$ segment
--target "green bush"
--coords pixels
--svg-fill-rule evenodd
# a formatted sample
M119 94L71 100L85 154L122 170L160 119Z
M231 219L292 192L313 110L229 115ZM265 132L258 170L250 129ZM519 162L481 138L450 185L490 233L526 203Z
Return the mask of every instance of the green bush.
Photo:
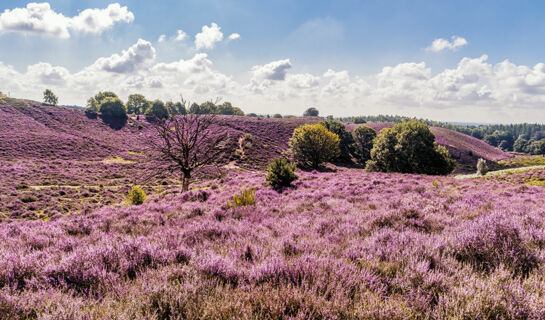
M283 158L277 158L267 165L267 171L266 180L274 187L286 187L291 185L291 181L292 182L299 178L295 173L295 165L289 163L287 159Z
M110 118L127 118L127 112L123 103L119 98L108 97L103 99L100 105L100 111L103 117Z
M155 100L145 113L146 117L150 119L151 120L163 119L167 119L169 116L168 110L163 102L159 100Z
M144 191L138 186L133 186L129 192L128 194L128 198L129 202L133 205L140 205L144 203L146 199L146 195Z
M144 113L149 107L151 103L151 102L146 99L143 95L137 94L133 94L129 95L127 103L126 102L127 112L130 114L144 114Z
M351 161L351 155L354 151L354 141L353 137L351 133L347 131L345 125L339 121L335 120L328 120L319 122L324 126L331 132L337 134L340 140L340 145L339 143L340 150L340 154L339 159L343 161L347 162Z
M447 149L442 146L435 145L435 137L426 124L416 121L409 121L394 125L392 128L384 128L376 138L371 153L371 158L367 163L367 170L373 171L411 173L442 175L450 173L455 168L456 164L449 154Z
M304 166L309 166L316 169L324 162L329 161L338 157L340 153L339 144L341 143L338 135L326 129L326 127L320 124L308 124L299 127L294 130L290 143L294 158L297 163Z
M232 200L226 204L228 208L236 208L246 206L254 205L255 203L255 189L253 188L248 188L250 189L245 189L243 190L238 194L233 195Z
M279 119L283 118L281 114L277 113L273 115L273 118Z
M363 165L370 159L371 155L371 150L373 146L373 141L377 135L376 131L372 128L367 126L360 126L355 128L352 134L354 141L354 156L357 162Z

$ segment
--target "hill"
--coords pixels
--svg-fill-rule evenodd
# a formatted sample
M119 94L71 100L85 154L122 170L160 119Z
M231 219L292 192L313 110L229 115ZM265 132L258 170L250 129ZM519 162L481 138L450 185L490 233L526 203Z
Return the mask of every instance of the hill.
M100 119L87 117L83 111L60 107L46 106L33 101L9 99L0 102L0 157L9 159L18 158L34 158L96 160L114 156L129 158L135 158L131 153L144 151L145 141L152 133L147 122L133 117L120 129L116 130ZM278 119L232 116L218 116L221 123L220 129L228 132L230 139L225 156L219 162L224 164L230 162L244 168L253 169L263 169L271 159L282 154L288 147L289 138L296 127L303 124L318 122L320 118L306 117ZM438 143L446 146L460 165L459 171L472 170L478 158L493 161L509 158L510 155L475 138L445 128L431 127ZM390 126L394 123L367 123L377 130ZM356 125L347 125L351 131Z
M492 146L483 141L465 134L445 128L432 126L430 129L435 136L437 143L446 147L458 164L456 172L469 172L474 171L477 160L480 158L493 162L507 159L512 157L512 154L505 152L498 148ZM369 126L373 128L378 132L384 128L391 128L396 123L388 122L374 122L362 124L352 124L347 127L352 130L356 127L362 125Z

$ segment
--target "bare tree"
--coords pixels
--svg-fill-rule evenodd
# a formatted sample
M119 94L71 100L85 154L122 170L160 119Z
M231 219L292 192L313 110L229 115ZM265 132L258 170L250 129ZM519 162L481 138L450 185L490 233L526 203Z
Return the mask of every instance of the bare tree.
M183 191L187 191L189 188L190 181L193 170L211 164L216 160L220 158L224 151L224 147L227 141L228 137L227 133L221 131L216 127L219 123L216 115L206 114L189 114L181 116L172 116L163 121L156 121L151 123L156 133L156 137L150 140L151 149L156 164L153 165L153 169L162 172L176 172L181 173L183 184Z

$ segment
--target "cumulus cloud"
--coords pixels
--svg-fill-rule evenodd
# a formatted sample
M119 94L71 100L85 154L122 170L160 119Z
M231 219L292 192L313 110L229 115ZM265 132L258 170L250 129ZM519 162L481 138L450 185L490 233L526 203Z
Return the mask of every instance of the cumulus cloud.
M161 43L165 41L166 40L166 36L167 35L163 34L161 35L160 35L157 41L157 42Z
M233 34L229 35L228 39L229 41L236 40L240 38L240 34L236 33L231 33Z
M291 72L292 64L289 59L274 61L250 68L251 78L247 81L237 81L231 76L215 69L213 62L206 53L197 53L193 57L165 63L155 61L155 50L151 44L143 39L133 45L120 53L97 59L95 63L74 73L63 67L42 62L28 66L24 71L20 72L13 67L0 62L0 81L3 91L9 91L16 96L41 100L41 93L46 88L50 88L61 97L62 103L85 105L85 99L98 91L113 90L123 98L138 91L151 99L159 98L164 100L177 99L180 93L194 101L203 101L220 96L250 112L299 114L304 110L304 106L315 105L325 114L347 115L387 113L462 121L470 111L475 121L545 121L541 110L545 102L545 62L532 66L518 65L508 60L490 64L486 55L462 58L455 67L434 71L424 62L408 62L384 67L379 73L363 76L350 74L347 70L327 70L320 74Z
M204 49L213 49L216 43L223 40L223 34L220 27L215 23L211 23L211 26L203 26L201 32L196 34L195 39L195 46L197 50Z
M55 12L47 2L41 3L30 3L24 8L6 9L0 16L0 32L5 33L10 32L36 34L51 36L64 39L70 38L73 31L78 32L95 34L99 34L110 28L115 24L121 22L129 23L133 21L134 17L133 13L129 11L127 7L116 3L110 4L106 9L87 9L82 11L79 15L72 17L67 17L60 13Z
M156 53L155 49L150 42L140 39L139 39L137 43L132 46L127 50L125 50L120 54L114 54L109 57L105 57L98 59L92 67L103 71L119 73L129 73L134 71L147 62L154 60Z
M174 40L177 41L183 41L187 36L187 35L184 31L180 30L177 30L177 34Z
M468 44L468 42L465 38L457 36L452 36L451 41L447 39L441 38L435 39L430 46L425 49L428 51L435 52L439 52L445 50L455 50Z
M254 79L277 80L275 81L285 80L287 71L292 67L291 63L289 59L274 61L264 65L252 67L252 71Z

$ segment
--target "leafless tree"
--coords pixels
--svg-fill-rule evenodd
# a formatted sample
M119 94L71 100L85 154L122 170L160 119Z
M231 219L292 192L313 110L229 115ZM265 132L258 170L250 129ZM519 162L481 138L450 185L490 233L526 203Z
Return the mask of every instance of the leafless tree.
M168 172L181 173L183 184L183 191L188 191L192 172L196 169L211 164L220 158L224 151L224 147L228 139L227 133L218 130L219 121L216 115L208 114L189 114L181 116L172 116L163 121L155 121L152 125L155 131L156 135L150 142L151 151L154 158L154 162L153 169L163 173Z

